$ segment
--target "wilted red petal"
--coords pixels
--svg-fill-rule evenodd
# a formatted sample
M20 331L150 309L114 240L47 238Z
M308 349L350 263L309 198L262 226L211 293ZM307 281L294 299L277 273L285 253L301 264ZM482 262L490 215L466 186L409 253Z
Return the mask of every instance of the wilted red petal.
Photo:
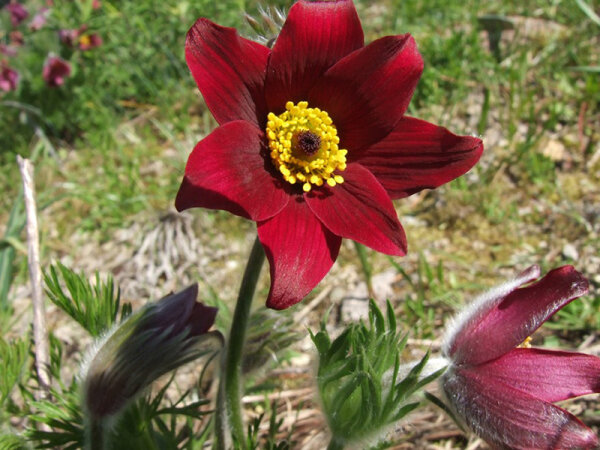
M362 152L349 152L349 161L356 161L371 171L393 199L405 197L427 188L435 188L464 174L479 160L483 150L483 145L480 139L469 136L457 136L444 128L415 118L403 117L392 132L380 141Z
M600 358L587 354L539 349L517 348L493 361L477 366L478 374L511 386L516 389L526 392L533 396L549 402L555 402L583 395L600 392Z
M500 448L523 449L592 449L598 444L598 439L594 432L565 410L493 379L478 373L478 368L470 369L452 369L443 375L441 383L443 390L457 415L464 419L474 432L493 446Z
M289 197L279 177L272 176L270 162L265 160L263 153L263 132L246 121L234 121L219 127L204 139L198 143L188 158L183 181L176 198L175 205L179 211L193 207L203 207L213 209L222 209L255 221L268 219L278 213L287 204Z
M330 231L337 235L357 241L377 251L388 254L401 256L406 254L407 247L405 233L399 221L391 200L385 190L370 172L359 164L349 164L346 170L341 173L345 181L332 188L325 185L305 195L308 205L314 213Z
M409 35L383 37L345 57L328 70L311 91L308 98L309 105L323 109L331 116L341 138L340 146L352 152L371 145L379 141L392 131L406 110L423 69L423 62L413 38Z
M341 243L341 238L333 234L323 226L306 205L302 197L297 197L290 200L286 208L273 218L258 224L258 235L270 264L271 287L267 301L267 306L275 309L285 309L302 300L319 282L327 273L336 260Z
M192 26L187 35L185 52L188 65L205 100L208 107L219 124L237 120L245 120L263 128L266 112L264 97L264 81L269 49L252 41L240 37L235 29L220 26L202 17Z
M466 364L471 365L480 364L494 359L510 351L521 343L558 310L576 298L586 293L588 289L588 281L571 266L564 266L550 272L538 282L526 287L512 290L489 300L490 307L486 309L484 301L481 309L474 309L474 313L461 328L457 328L450 349L449 354L456 364Z
M268 65L266 98L269 110L277 114L282 112L287 101L297 102L306 99L309 91L322 74L340 59L355 50L363 46L364 40L361 25L352 0L322 1L310 1L301 0L293 5L273 48Z

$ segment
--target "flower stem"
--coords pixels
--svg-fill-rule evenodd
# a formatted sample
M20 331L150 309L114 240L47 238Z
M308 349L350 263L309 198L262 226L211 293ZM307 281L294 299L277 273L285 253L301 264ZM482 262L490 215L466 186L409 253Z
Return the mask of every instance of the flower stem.
M374 298L374 293L372 283L372 268L368 260L368 256L366 247L358 242L354 241L355 248L361 264L365 278L366 283L369 297Z
M345 446L344 445L343 441L342 441L334 436L333 435L328 445L327 450L343 450Z
M241 383L241 367L243 350L252 301L265 257L264 250L257 237L251 251L240 288L233 318L226 350L222 362L221 378L217 403L217 413L216 420L218 443L217 448L224 449L231 448L231 432L235 439L238 448L245 448L245 435L242 412L241 397L242 390Z
M86 421L85 426L85 441L84 450L105 450L106 428L103 419L92 417L90 414Z

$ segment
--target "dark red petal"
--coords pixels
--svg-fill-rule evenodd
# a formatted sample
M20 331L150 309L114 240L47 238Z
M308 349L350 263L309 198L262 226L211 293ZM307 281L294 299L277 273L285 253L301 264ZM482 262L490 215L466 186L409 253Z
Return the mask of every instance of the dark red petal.
M347 166L346 170L341 173L345 181L332 188L326 185L316 189L305 195L308 205L314 213L329 230L337 235L354 240L383 253L402 256L406 254L407 246L405 233L399 221L391 200L384 189L370 172L359 164L355 163Z
M471 369L451 369L442 376L441 385L456 414L460 417L472 428L474 432L496 448L527 449L592 449L598 444L598 439L594 432L565 410L505 384L499 383L495 380L479 374L476 367Z
M253 125L244 121L234 121L221 126L197 144L188 159L182 184L177 195L175 205L179 211L193 207L200 207L226 210L237 215L256 221L268 219L282 210L289 200L289 196L279 177L272 175L270 161L266 160L263 154L263 133Z
M497 359L479 366L476 369L478 373L498 382L506 384L540 399L550 402L555 402L584 395L600 392L600 357L579 353L539 349L517 348Z
M475 341L470 339L471 335L476 332L482 319L501 302L510 293L519 287L536 279L540 276L541 270L538 265L534 265L522 272L514 279L497 286L482 294L467 305L448 323L444 336L443 348L442 349L444 355L456 361L461 359L461 352L468 352L470 344L477 345Z
M513 283L510 290L504 290L485 297L481 305L466 310L469 315L466 319L461 319L463 324L455 328L448 353L456 364L476 365L492 360L503 355L520 344L558 310L570 302L588 291L588 281L571 266L564 266L549 272L544 278L533 284L518 290ZM526 274L525 280L532 274Z
M340 147L348 149L351 153L378 142L394 129L406 110L423 69L423 62L413 38L409 35L382 37L381 38L345 57L325 73L310 93L308 100L310 106L319 107L330 114L341 138Z
M464 174L479 160L483 150L483 144L480 139L469 136L457 136L446 129L418 119L403 117L392 132L380 141L362 152L349 153L349 161L356 161L371 171L387 191L392 199L402 198L427 188L435 188Z
M273 218L258 224L258 235L270 264L271 286L267 301L267 307L281 310L289 307L301 301L319 282L326 275L336 259L341 245L341 238L333 234L325 228L308 208L302 197L297 197L290 200L286 208Z
M266 98L269 110L278 114L282 112L287 101L299 102L307 99L309 91L322 74L340 59L355 50L362 47L364 43L363 31L352 0L322 1L308 1L302 0L295 3L290 10L286 21L274 45L268 65Z
M235 29L220 26L202 17L192 26L187 35L185 51L187 63L208 106L218 123L222 124L236 120L245 120L262 128L267 114L264 97L264 83L269 49L261 45L238 36Z
M173 336L184 331L187 327L189 332L188 336L196 336L206 333L214 323L218 309L204 305L203 303L197 302L198 284L194 284L181 291L168 295L155 304L156 312L147 320L141 325L146 331L155 328L162 330L168 330L169 336Z

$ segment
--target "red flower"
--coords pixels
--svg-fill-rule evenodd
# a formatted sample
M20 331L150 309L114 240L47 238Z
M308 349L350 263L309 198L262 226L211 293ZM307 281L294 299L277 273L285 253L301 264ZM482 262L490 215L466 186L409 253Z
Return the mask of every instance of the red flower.
M16 90L19 78L18 72L6 66L0 66L0 90L7 92L9 91Z
M45 64L43 68L43 77L46 83L50 87L58 87L64 84L64 79L69 76L71 72L71 68L69 64L65 61L58 57L51 56L47 58L47 59Z
M200 207L225 210L257 222L259 237L270 263L271 288L267 301L269 308L284 309L300 301L326 274L337 257L342 237L355 240L381 252L393 255L404 255L407 249L405 235L391 201L427 188L434 188L463 174L477 162L484 147L478 138L456 136L445 129L404 115L423 68L422 60L411 35L387 36L364 47L362 28L352 1L300 1L293 5L272 50L239 36L234 29L219 26L206 19L199 19L187 34L186 60L207 104L220 126L197 145L188 160L183 181L176 199L177 210Z
M588 291L588 281L570 266L561 267L550 272L538 282L522 288L518 287L539 277L540 269L534 265L516 279L486 294L458 316L447 335L444 352L450 366L442 377L441 384L453 410L480 436L494 447L528 449L593 448L598 444L598 437L575 417L552 403L587 394L600 392L600 358L586 354L530 348L521 348L521 344L554 313L570 302Z
M102 40L100 36L95 33L90 34L83 34L78 38L79 46L80 50L85 51L93 49L102 45Z
M28 17L28 11L19 3L11 3L7 5L6 4L6 8L9 12L11 16L11 23L13 27L16 27Z
M77 42L80 50L85 51L98 47L102 44L103 41L99 35L95 33L86 33L87 29L87 25L83 25L78 29L63 29L58 31L59 39L63 44L73 48Z

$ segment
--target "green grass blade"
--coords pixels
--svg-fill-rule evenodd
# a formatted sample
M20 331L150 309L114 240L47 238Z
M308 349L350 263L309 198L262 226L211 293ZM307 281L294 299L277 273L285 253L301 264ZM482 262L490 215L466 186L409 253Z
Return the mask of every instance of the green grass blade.
M20 192L14 203L6 226L6 230L3 239L8 245L0 247L0 308L5 309L8 307L8 293L12 283L13 273L13 263L16 255L15 246L10 244L12 240L18 240L20 234L26 222L22 192Z
M600 26L600 16L598 16L595 12L590 5L589 5L583 0L575 0L577 4L584 14L591 20L599 26Z

